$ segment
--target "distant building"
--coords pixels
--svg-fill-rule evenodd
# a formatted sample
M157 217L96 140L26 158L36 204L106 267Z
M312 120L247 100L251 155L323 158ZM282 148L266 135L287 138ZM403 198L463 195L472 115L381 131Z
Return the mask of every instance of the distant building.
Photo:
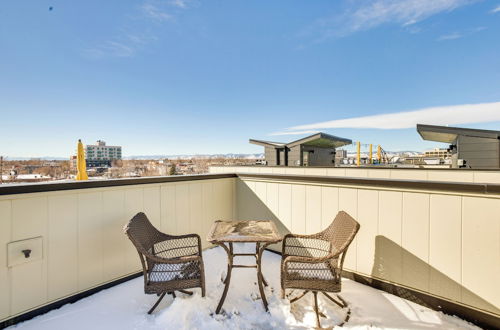
M105 142L99 139L95 145L86 145L85 155L87 167L100 167L111 166L113 161L122 159L122 146L107 146Z
M487 169L496 169L500 168L500 131L499 131L439 126L417 124L417 130L424 140L436 141L450 144L449 151L451 155L451 166L454 168L469 168L478 169L482 168Z
M451 152L449 149L443 148L435 148L431 150L424 151L424 157L429 158L433 158L446 159L450 157L451 157Z
M265 164L271 166L335 166L336 148L341 147L345 145L352 144L351 140L323 133L319 133L288 143L275 142L250 139L250 143L265 147Z

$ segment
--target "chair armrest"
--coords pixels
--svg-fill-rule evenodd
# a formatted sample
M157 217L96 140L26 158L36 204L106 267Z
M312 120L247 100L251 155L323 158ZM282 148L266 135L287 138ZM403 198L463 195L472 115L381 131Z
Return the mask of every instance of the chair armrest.
M319 250L325 253L329 253L333 250L331 242L320 238L316 234L308 235L286 234L283 240L282 249L282 254L283 258L287 256L303 256L303 255L291 253L286 253L287 248L306 249L304 250L311 249ZM329 247L326 249L318 247L314 247L313 242L322 242L325 248L327 246ZM298 241L298 246L297 244L289 243L290 239L294 239ZM308 241L312 243L310 246L306 243ZM302 247L300 244L301 240L304 244ZM308 255L303 257L309 257Z
M188 262L201 260L201 256L197 255L190 256L186 256L174 258L166 258L155 255L148 253L146 255L145 253L146 260L147 259L154 262L155 263L170 264L179 264L186 263Z
M287 245L287 239L292 238L301 238L305 239L309 238L313 238L314 235L304 235L288 233L283 237L282 246L282 255L285 256L285 249Z
M197 250L197 254L201 256L201 239L199 235L197 234L174 235L170 235L162 233L162 239L156 243L156 244L164 242L194 238L196 239ZM194 246L190 245L189 246L195 248ZM188 247L188 246L187 244L186 247Z
M288 256L284 258L283 264L286 264L291 262L310 263L312 264L317 263L322 263L328 261L328 260L338 258L341 253L342 252L333 252L323 257L313 257L293 256Z

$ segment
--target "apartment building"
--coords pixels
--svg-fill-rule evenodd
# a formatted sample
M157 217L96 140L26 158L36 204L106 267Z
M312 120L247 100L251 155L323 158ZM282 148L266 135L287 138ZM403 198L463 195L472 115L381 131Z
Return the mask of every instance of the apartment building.
M86 158L86 162L88 167L95 167L110 166L114 160L118 160L122 159L122 146L110 146L106 145L105 141L98 140L95 145L86 145L86 153L85 151Z

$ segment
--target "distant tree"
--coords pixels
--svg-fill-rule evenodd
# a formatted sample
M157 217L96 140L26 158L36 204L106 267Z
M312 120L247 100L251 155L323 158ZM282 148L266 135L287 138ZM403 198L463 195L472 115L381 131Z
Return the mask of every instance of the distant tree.
M176 168L175 164L172 164L172 165L169 170L169 175L176 175Z

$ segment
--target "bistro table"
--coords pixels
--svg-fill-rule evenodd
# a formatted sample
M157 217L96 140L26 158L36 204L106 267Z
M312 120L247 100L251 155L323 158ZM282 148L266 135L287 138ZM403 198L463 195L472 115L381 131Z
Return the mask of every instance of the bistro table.
M257 268L257 280L261 297L265 310L268 311L268 304L263 287L268 285L262 274L262 253L268 245L279 242L283 239L272 221L259 221L255 220L245 221L219 221L214 222L206 240L212 243L221 246L226 252L228 256L228 261L227 274L224 282L225 286L222 296L216 309L216 315L220 312L227 294L229 288L231 276L231 272L233 268ZM233 243L256 243L256 253L233 253ZM256 258L256 265L247 265L233 264L233 260L235 256L252 256Z

